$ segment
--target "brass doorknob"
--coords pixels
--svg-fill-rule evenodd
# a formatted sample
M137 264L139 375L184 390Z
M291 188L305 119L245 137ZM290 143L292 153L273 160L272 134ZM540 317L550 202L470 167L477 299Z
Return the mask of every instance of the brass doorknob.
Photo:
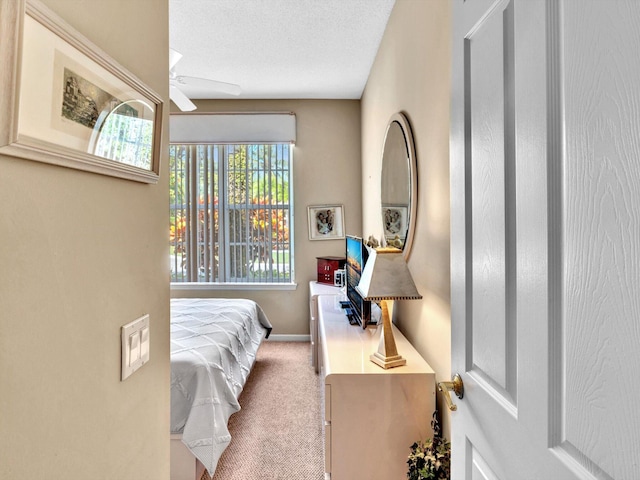
M456 373L452 378L452 381L442 382L438 382L438 390L443 393L446 402L449 410L453 411L457 411L457 406L452 402L451 397L449 391L453 391L459 399L462 399L464 395L464 388L462 379L460 375Z

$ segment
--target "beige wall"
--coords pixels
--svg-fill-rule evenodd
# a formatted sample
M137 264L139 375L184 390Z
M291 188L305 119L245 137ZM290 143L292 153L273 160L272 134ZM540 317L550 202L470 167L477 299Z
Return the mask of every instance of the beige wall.
M361 202L360 100L203 100L194 102L198 105L197 113L245 111L291 111L296 114L297 130L297 139L293 154L295 238L295 274L298 285L295 290L277 290L259 291L249 290L173 291L172 296L185 296L242 297L254 299L262 306L274 326L273 334L309 334L308 281L316 279L316 257L324 255L344 255L345 249L344 240L310 241L308 237L307 205L342 204L344 208L346 233L360 235L362 222Z
M382 231L379 209L381 158L384 136L389 117L400 110L408 117L414 132L418 169L417 225L409 266L424 300L401 302L398 307L398 323L403 332L436 372L438 381L450 379L450 278L449 255L449 141L450 23L450 4L448 0L417 1L413 0L397 0L370 75L362 100L363 210L363 231L365 236L372 234L379 238ZM443 424L448 435L449 428L448 416L445 412ZM438 398L439 410L444 413L442 398Z
M166 161L163 157L161 182L153 186L8 157L0 156L0 261L0 479L42 477L54 479L76 479L169 480L169 370L167 241L168 207ZM45 0L46 4L162 96L168 99L168 0L100 0ZM123 383L120 379L120 326L149 312L151 323L151 361Z
M168 207L166 164L164 157L159 185L151 186L8 157L0 156L0 257L3 266L0 287L0 478L23 478L43 471L48 478L168 479L169 382L167 241ZM425 2L398 0L362 101L335 100L203 101L199 111L291 110L298 116L298 140L294 151L296 279L299 287L294 291L217 291L216 296L245 296L261 302L279 334L308 334L308 280L315 278L315 256L344 254L343 241L308 241L306 205L337 203L345 205L346 233L367 234L380 231L376 195L379 190L380 153L387 120L396 111L405 111L414 127L419 168L418 223L410 267L425 299L400 305L400 327L442 378L449 378L449 192L448 167L449 3L443 0ZM45 0L46 4L165 98L167 94L168 5L166 0L101 0ZM146 313L151 314L151 361L126 381L120 382L120 326Z

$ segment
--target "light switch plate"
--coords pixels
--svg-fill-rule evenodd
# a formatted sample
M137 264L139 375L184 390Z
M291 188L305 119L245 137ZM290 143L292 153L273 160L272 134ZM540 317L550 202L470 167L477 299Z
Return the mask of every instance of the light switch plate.
M121 380L124 380L143 365L149 360L149 344L150 338L149 315L147 314L121 327L121 348L122 352L121 373Z
M143 363L147 362L149 358L149 327L143 327L140 331L140 357Z
M129 360L128 362L129 366L134 366L136 362L140 361L140 331L137 330L130 334L129 339Z

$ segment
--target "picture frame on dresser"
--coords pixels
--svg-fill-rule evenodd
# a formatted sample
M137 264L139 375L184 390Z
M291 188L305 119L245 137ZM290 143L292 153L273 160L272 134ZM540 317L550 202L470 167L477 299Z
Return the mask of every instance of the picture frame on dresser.
M344 229L344 209L343 205L317 205L315 206L308 206L308 218L309 240L336 240L345 238Z
M0 154L146 183L157 183L159 173L163 100L139 79L38 0L0 0L0 60L4 67L0 75Z

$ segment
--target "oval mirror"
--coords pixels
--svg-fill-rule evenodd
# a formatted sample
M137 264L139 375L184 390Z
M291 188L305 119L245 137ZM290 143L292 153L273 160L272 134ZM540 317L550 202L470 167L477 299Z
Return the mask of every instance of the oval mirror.
M413 137L408 120L401 112L392 116L389 122L384 142L381 173L381 209L384 238L388 246L395 246L404 250L404 259L408 259L414 235L417 194L416 160Z

